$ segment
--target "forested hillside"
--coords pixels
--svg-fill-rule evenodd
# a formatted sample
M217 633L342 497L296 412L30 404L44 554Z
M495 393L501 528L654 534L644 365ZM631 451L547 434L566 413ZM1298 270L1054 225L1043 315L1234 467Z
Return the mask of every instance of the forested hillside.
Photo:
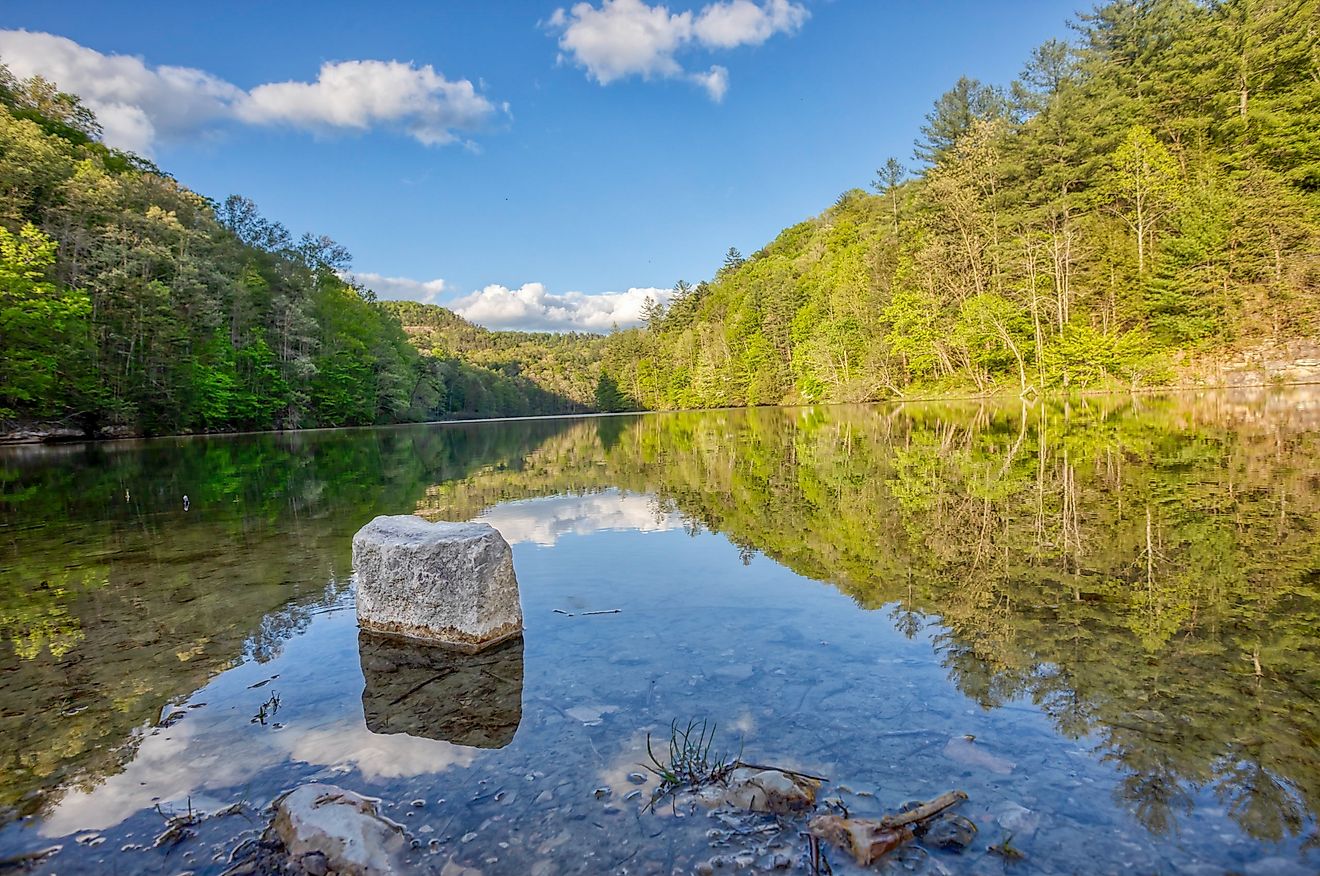
M562 333L507 331L493 331L473 324L442 307L409 301L382 302L382 307L397 318L413 345L422 353L442 363L441 374L451 389L452 401L460 411L468 393L477 393L477 399L488 397L485 408L508 412L546 414L594 410L599 364L607 340L601 335L573 332Z
M347 281L348 253L326 237L292 235L241 196L211 203L139 157L104 147L93 114L50 82L0 77L0 421L143 433L380 423L441 418L877 399L944 392L1023 392L1159 385L1176 379L1184 363L1267 341L1320 336L1320 0L1116 0L1077 17L1073 41L1050 41L1031 54L1019 79L1003 86L963 78L938 100L921 132L914 166L889 158L868 193L856 188L745 260L735 249L708 283L679 283L669 308L652 307L645 327L610 335L490 332L432 305L385 302Z
M711 282L680 286L667 313L657 307L646 329L615 334L606 353L606 372L619 389L616 407L674 408L775 403L787 400L864 400L936 391L1032 391L1160 384L1171 380L1184 360L1270 339L1315 336L1320 328L1320 4L1315 0L1117 0L1077 17L1073 42L1050 41L1032 53L1019 79L1003 87L963 78L937 102L920 134L917 171L892 158L879 171L872 193L848 190L821 216L794 226L745 261L734 249Z
M36 423L118 434L370 424L460 416L496 416L581 410L594 391L596 370L576 352L592 348L571 337L520 336L511 345L448 314L453 345L427 342L419 355L392 309L342 278L350 260L344 248L325 237L293 235L240 196L212 204L139 157L100 144L96 120L76 99L42 79L19 80L0 69L0 422L13 426ZM534 379L520 374L526 358ZM447 312L428 308L432 320ZM537 385L545 362L545 387Z

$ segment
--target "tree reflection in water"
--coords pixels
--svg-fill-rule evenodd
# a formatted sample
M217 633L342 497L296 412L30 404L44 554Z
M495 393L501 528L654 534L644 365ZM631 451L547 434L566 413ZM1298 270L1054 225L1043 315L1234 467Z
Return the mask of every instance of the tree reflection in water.
M1094 738L1101 756L1124 773L1121 794L1151 831L1169 832L1197 789L1212 788L1235 820L1253 837L1272 840L1304 830L1320 799L1320 481L1320 406L1303 393L1236 397L1100 398L1062 404L1015 405L933 404L695 413L584 422L549 439L514 470L491 469L428 489L420 513L463 520L505 499L614 487L658 496L661 508L681 512L690 531L704 526L812 578L832 582L866 608L887 606L897 628L910 636L931 622L949 674L967 696L988 709L1027 696L1068 736Z
M1320 406L1305 394L1174 396L1023 405L957 404L745 410L451 427L421 427L7 453L1 457L5 542L0 557L0 805L33 812L70 781L88 785L123 768L137 728L155 721L162 706L242 658L268 658L321 604L343 597L350 535L371 515L407 511L465 520L507 500L618 489L650 498L657 519L722 533L749 557L759 551L801 575L832 583L866 609L882 609L905 636L931 628L945 668L964 695L989 710L1027 697L1067 736L1086 740L1124 775L1117 794L1153 832L1171 832L1197 793L1210 788L1245 832L1265 841L1313 830L1320 794L1320 475ZM496 744L509 721L488 714L480 720ZM185 517L177 499L186 492L193 503Z

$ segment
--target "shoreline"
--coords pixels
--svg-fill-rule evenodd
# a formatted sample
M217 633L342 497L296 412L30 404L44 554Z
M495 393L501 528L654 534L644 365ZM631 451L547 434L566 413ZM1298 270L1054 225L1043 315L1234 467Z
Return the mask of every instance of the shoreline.
M1131 395L1153 395L1202 391L1266 390L1320 385L1318 378L1289 381L1180 384L1165 386L1079 390L1065 392L1039 392L1029 398L1011 389L977 393L902 396L858 402L825 402L790 404L604 412L594 411L557 414L479 417L379 424L311 427L306 428L172 433L153 435L129 434L110 434L88 437L70 428L31 426L0 434L0 448L51 447L187 439L228 438L258 435L294 435L343 430L399 428L426 426L457 426L481 424L591 418L713 411L745 410L754 407L796 408L855 404L868 405L900 405L909 403L989 401L1019 399L1026 405L1059 398Z

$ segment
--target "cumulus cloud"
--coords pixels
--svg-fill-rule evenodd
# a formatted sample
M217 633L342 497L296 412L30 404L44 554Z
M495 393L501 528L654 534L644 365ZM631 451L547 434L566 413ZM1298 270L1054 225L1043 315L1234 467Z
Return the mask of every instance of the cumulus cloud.
M760 45L778 33L792 33L801 28L809 16L805 7L789 0L768 0L762 5L749 0L726 0L705 6L693 24L695 37L704 45L713 48L731 48L743 45Z
M148 67L140 58L124 55L107 55L56 35L15 30L0 30L0 58L16 76L26 78L38 74L56 83L62 90L77 93L98 116L107 143L123 148L146 152L157 138L177 138L209 126L229 115L234 102L243 97L242 89L198 69L171 66Z
M692 13L673 14L664 6L651 7L641 0L605 0L599 10L588 3L577 3L569 12L558 8L550 20L550 26L563 29L558 45L602 85L630 75L653 76L673 76L681 74L682 68L674 58L674 53L692 37Z
M364 130L380 124L396 125L427 146L455 141L454 131L474 129L495 112L495 107L467 80L449 81L428 65L419 67L396 61L364 61L324 63L315 82L286 82L258 85L236 104L237 117L253 124L280 124L313 129L342 128Z
M56 35L18 30L0 30L0 59L19 77L41 75L65 90L76 94L96 113L109 145L149 154L157 141L177 140L208 132L227 122L284 126L321 132L362 131L379 127L400 131L427 145L450 143L462 132L476 130L501 111L466 79L449 80L429 66L395 61L351 60L323 64L315 81L267 83L246 90L195 67L151 66L138 57L103 53Z
M643 306L648 297L664 305L672 296L672 290L653 288L631 288L626 291L590 295L581 292L551 293L540 283L527 283L514 290L501 285L491 285L451 302L448 306L464 318L489 328L543 331L582 331L605 332L617 325L622 328L641 324Z
M626 77L686 79L702 87L715 102L721 101L728 87L728 70L714 65L705 73L688 71L675 57L680 50L693 45L711 50L761 44L776 34L797 32L810 15L804 6L792 0L718 0L697 11L671 12L666 5L650 5L643 0L602 0L600 7L582 1L568 9L558 8L547 23L551 30L559 32L560 59L567 58L587 71L589 77L603 85Z
M424 281L403 277L391 277L369 272L354 272L346 275L345 279L374 291L380 300L413 300L428 304L436 303L438 298L447 288L445 280L439 278Z

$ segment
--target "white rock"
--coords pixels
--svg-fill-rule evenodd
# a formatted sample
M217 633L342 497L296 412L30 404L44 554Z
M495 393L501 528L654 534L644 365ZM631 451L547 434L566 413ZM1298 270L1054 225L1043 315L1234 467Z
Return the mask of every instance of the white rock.
M1008 775L1015 769L1016 763L990 753L983 745L975 742L973 738L964 736L950 738L943 751L944 756L961 764L981 768L1000 775Z
M732 806L753 811L785 814L808 810L814 806L820 782L804 777L793 776L778 770L741 767L732 772L728 778L726 788L718 799L720 804Z
M1014 802L1006 802L999 810L996 820L1000 827L1018 837L1028 837L1035 833L1040 823L1040 818L1039 814Z
M403 857L409 843L402 827L378 814L375 801L334 785L314 783L300 786L275 801L275 816L269 830L284 844L292 872L328 872L349 876L372 876L408 872Z
M510 547L497 530L485 523L433 523L416 516L379 516L362 528L353 539L353 561L357 582L357 614L361 629L440 643L474 652L522 632L522 614Z

